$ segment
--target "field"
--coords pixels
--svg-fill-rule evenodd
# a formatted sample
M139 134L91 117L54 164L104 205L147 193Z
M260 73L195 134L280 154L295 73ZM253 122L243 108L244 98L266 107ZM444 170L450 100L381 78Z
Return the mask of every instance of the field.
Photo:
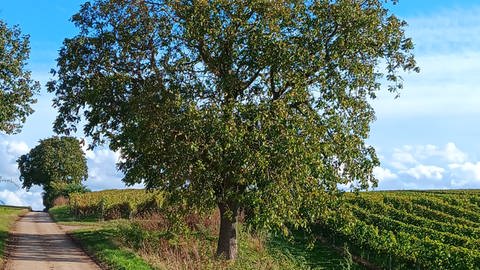
M79 218L92 218L107 219L130 218L136 215L148 214L150 212L159 210L163 205L163 195L159 192L146 192L145 190L133 189L127 189L125 190L105 190L96 192L92 192L80 194L72 194L70 197L70 206L75 216Z
M73 195L70 204L71 213L78 219L107 220L121 218L129 218L117 224L111 235L116 237L113 242L120 243L159 269L195 269L364 269L363 267L374 269L479 269L480 261L480 190L462 191L405 191L345 193L341 196L341 202L333 215L328 216L311 225L313 235L317 240L313 249L307 248L308 244L306 233L299 231L295 232L293 241L266 234L260 236L243 231L240 238L240 256L235 265L223 265L212 258L216 241L218 212L205 215L193 214L186 216L184 221L185 227L173 227L161 212L167 209L163 204L163 197L161 193L146 193L142 190L112 191L106 191ZM347 249L353 254L352 258L364 266L349 262L349 257L340 255ZM156 213L150 218L144 218L152 213Z
M323 220L314 227L319 236L333 244L347 242L354 253L361 256L367 260L386 269L480 269L480 190L470 191L438 191L420 192L416 191L388 192L363 192L357 195L353 194L346 194L343 215Z
M3 264L3 260L5 249L6 239L7 241L8 236L8 232L10 228L18 216L28 211L27 208L14 207L4 206L0 206L0 269L2 268Z

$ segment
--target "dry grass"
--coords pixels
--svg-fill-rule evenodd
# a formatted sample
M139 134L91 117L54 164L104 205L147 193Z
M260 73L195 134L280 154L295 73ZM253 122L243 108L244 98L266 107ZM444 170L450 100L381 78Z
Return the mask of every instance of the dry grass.
M146 246L138 251L140 255L150 264L155 267L161 269L228 269L228 263L221 260L215 260L212 256L215 251L215 243L202 242L201 240L193 238L181 239L176 243L172 243L167 240L162 239L156 249Z
M235 262L228 262L215 257L220 218L218 210L211 213L203 215L191 213L176 216L179 220L173 222L169 213L154 212L150 214L137 215L132 219L123 219L105 222L98 222L98 227L92 230L88 229L74 233L76 237L103 260L114 265L129 265L127 269L151 269L140 265L139 261L132 262L132 253L147 263L154 269L199 269L264 270L268 269L275 270L292 270L309 269L302 266L303 262L289 255L285 255L281 250L271 248L270 243L265 242L266 236L260 236L245 232L240 224L238 239L239 257ZM70 211L65 207L57 207L50 210L57 217L70 215ZM59 216L60 208L65 210Z
M216 246L216 234L218 233L219 215L218 210L209 215L191 214L186 215L182 221L185 227L181 232L174 232L173 227L178 225L171 222L161 214L157 213L152 214L147 217L137 217L128 225L120 229L120 237L119 241L124 245L134 250L150 264L159 269L224 269L228 268L228 263L221 260L216 260L213 256Z
M249 245L252 250L256 252L261 253L265 252L265 244L263 238L260 238L262 237L252 235L250 238Z
M58 206L62 206L67 205L69 204L69 200L68 198L63 196L58 196L60 197L55 198L53 202L53 207Z
M265 237L246 233L239 229L239 259L234 262L226 261L215 257L220 219L219 211L213 211L212 213L203 215L190 213L182 218L184 229L173 228L179 224L171 223L167 217L157 213L142 218L138 217L120 227L118 235L120 244L133 250L156 269L183 270L215 269L256 269L302 269L282 254L271 254L264 242Z

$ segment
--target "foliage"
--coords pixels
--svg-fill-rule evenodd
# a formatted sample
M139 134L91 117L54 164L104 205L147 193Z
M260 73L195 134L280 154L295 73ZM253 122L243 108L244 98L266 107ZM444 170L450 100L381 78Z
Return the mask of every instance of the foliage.
M39 83L31 79L31 72L25 69L26 63L29 57L30 50L29 43L29 36L22 35L18 26L10 27L4 22L0 20L0 132L4 132L10 134L19 132L28 115L33 112L31 104L37 102L33 97L40 88Z
M318 242L312 243L309 235L301 231L295 231L292 238L281 237L279 236L269 238L267 242L269 248L277 251L282 254L286 255L297 260L303 260L302 264L311 267L308 269L344 269L345 267L349 267L354 270L367 269L360 264L356 264L345 250L331 248L333 247L327 243L325 244Z
M398 269L476 269L480 263L480 243L479 239L480 227L479 205L475 203L475 198L480 198L480 191L436 192L427 192L362 192L358 194L346 194L345 207L352 215L332 217L317 224L316 232L336 243L345 242L351 247L351 251L387 268Z
M20 179L23 187L28 189L35 185L43 186L44 190L43 198L45 207L47 208L51 207L54 199L59 196L68 196L69 192L76 192L85 190L81 182L87 179L87 165L85 155L81 148L80 143L76 138L70 137L54 137L41 140L35 148L31 149L29 153L21 156L17 161L20 172Z
M65 198L69 198L73 194L80 194L85 193L90 191L87 187L80 183L55 182L51 182L49 187L45 189L44 198L44 205L48 208L52 207L55 199L61 197Z
M344 260L341 264L343 270L352 270L353 260L351 253L349 252L348 245L344 244L343 253L344 251L345 256Z
M235 258L235 229L237 216L241 208L248 208L252 224L259 227L280 229L287 232L287 225L305 226L323 210L328 192L337 190L337 184L357 183L355 188L366 188L377 183L371 171L378 163L374 149L365 143L374 114L369 102L380 88L381 70L390 84L389 91L396 92L401 86L400 70L418 70L411 52L414 43L404 35L405 23L389 13L381 0L355 1L307 1L303 0L255 1L97 0L92 3L87 2L72 19L81 32L77 36L65 40L58 59L57 79L49 82L49 91L57 94L53 104L60 110L54 127L57 132L69 134L85 119L84 133L93 138L94 146L107 140L112 150L119 150L123 158L118 167L125 173L124 181L129 184L144 182L148 188L168 190L172 196L201 210L217 205L222 214L218 253Z

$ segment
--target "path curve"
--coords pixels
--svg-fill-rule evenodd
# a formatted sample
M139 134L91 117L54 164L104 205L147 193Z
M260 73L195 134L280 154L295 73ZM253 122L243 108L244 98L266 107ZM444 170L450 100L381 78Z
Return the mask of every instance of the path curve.
M6 265L5 270L101 270L81 249L77 247L67 235L52 220L48 214L44 212L30 212L19 220L15 225L13 233L14 240L10 247L9 256Z

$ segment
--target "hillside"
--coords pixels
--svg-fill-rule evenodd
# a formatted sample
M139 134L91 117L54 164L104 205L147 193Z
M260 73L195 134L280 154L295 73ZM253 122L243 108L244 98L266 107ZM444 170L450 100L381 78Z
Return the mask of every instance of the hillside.
M330 243L347 242L354 253L360 255L369 261L388 269L480 269L480 190L457 190L455 191L424 191L370 192L363 192L357 195L348 193L345 197L344 216L323 220L316 225L316 232Z
M191 213L183 220L185 227L173 228L167 217L173 217L163 203L163 193L146 193L141 190L112 190L73 195L68 208L55 208L54 212L63 209L63 217L59 220L113 220L96 224L97 235L133 251L154 267L161 269L179 269L182 264L188 269L346 269L380 269L479 269L480 261L480 190L432 191L402 191L343 193L338 209L332 209L335 214L324 218L311 226L314 237L318 240L311 250L305 233L296 231L292 241L266 234L257 235L242 231L240 239L240 256L235 265L224 265L213 258L218 222L218 213L203 215ZM88 242L92 240L92 231L84 231L75 234L81 241ZM365 266L348 263L349 259L341 255L347 248L353 255L353 259ZM94 252L102 252L98 247ZM152 217L145 213L154 213Z

